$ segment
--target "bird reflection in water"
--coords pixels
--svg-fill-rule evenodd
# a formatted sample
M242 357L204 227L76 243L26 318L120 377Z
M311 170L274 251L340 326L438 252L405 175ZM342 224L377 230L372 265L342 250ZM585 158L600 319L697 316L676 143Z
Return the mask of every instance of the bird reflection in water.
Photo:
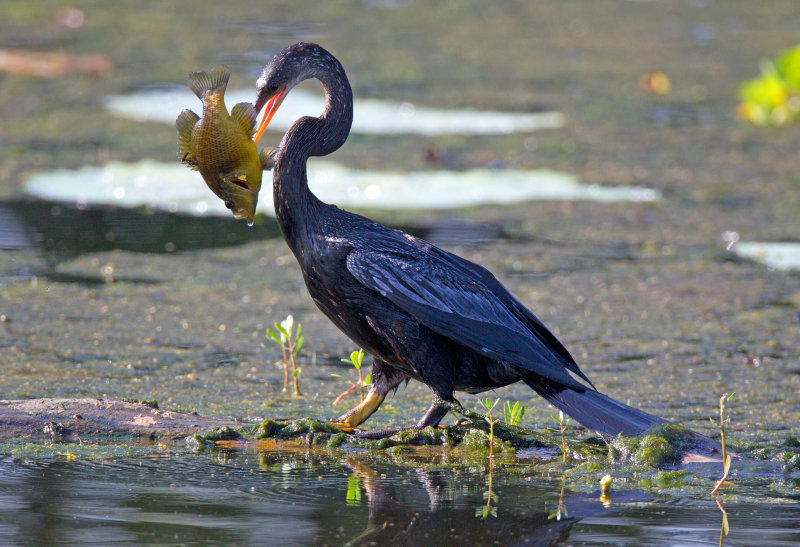
M428 544L432 538L449 537L451 541L467 540L475 544L491 544L500 539L505 543L540 545L556 544L565 540L571 529L580 519L576 518L563 518L553 522L545 512L534 513L513 508L503 512L502 518L475 519L474 498L481 482L475 482L473 477L464 477L440 471L417 469L412 475L428 496L428 511L420 510L421 501L410 499L409 491L417 491L408 485L409 479L398 482L397 478L383 476L362 459L351 457L342 460L342 464L359 478L360 487L365 491L369 513L367 525L363 532L348 541L347 545L417 545Z

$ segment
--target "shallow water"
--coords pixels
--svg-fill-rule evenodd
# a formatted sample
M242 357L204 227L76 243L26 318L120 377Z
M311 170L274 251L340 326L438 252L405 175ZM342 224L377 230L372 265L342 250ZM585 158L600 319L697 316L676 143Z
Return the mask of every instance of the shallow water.
M108 53L116 66L110 73L41 80L4 75L0 87L0 192L0 397L104 397L157 399L163 408L252 422L269 417L336 417L355 397L333 409L330 402L349 385L331 374L354 375L338 361L355 349L313 306L274 221L263 216L253 229L224 217L153 209L139 199L126 208L90 204L90 198L62 203L31 199L23 186L32 176L64 169L103 176L109 166L150 161L158 167L175 160L174 113L156 123L117 116L106 110L106 97L131 97L162 82L182 83L189 71L229 64L234 88L250 87L265 59L300 38L321 41L344 61L360 100L383 99L377 120L400 135L363 126L331 160L357 173L556 173L588 189L643 190L660 199L618 202L551 200L439 210L380 210L378 201L349 201L347 186L329 199L370 208L369 214L395 227L405 227L489 268L560 337L602 392L714 437L718 396L731 391L729 440L737 450L768 459L762 467L734 462L732 483L721 490L731 529L725 545L797 545L800 324L800 276L771 266L730 253L731 233L745 241L796 242L800 203L798 128L753 128L734 119L737 83L758 74L758 61L797 42L796 0L755 3L672 1L600 3L548 1L510 4L383 2L320 3L301 0L277 7L235 0L185 10L178 4L144 2L135 10L117 3L82 4L87 24L79 29L61 26L55 3L10 2L1 27L2 47ZM37 439L2 446L0 493L0 543L254 543L271 541L340 544L366 535L416 544L462 542L601 544L717 544L722 513L708 496L720 468L692 469L685 482L664 485L661 470L599 464L590 471L566 475L562 519L547 518L557 510L563 475L560 467L528 465L524 457L496 467L497 517L476 518L489 478L485 454L468 460L453 453L411 461L392 454L220 449L195 454L187 448L117 439L102 447ZM308 338L300 359L305 399L294 399L281 390L281 373L263 330L292 312ZM475 114L476 110L518 120L531 113L560 112L552 129L504 133L479 118L479 129L432 135L421 123L397 129L408 114L434 122L438 134L446 120L432 114ZM430 391L413 382L384 404L368 427L409 425L429 406ZM527 405L526 426L545 427L553 411L523 385L488 394ZM646 92L638 82L654 69L668 74L673 90L664 97ZM596 482L606 472L616 475L609 508L600 502ZM366 181L351 193L399 196ZM183 186L168 177L156 191L180 193ZM461 187L445 186L448 199L465 200ZM458 395L467 407L477 409L476 397ZM193 190L207 191L196 176Z
M88 544L197 543L311 545L355 544L430 545L466 541L476 544L606 544L665 545L717 544L723 513L710 501L688 501L622 489L613 491L605 505L597 489L563 490L558 478L499 467L493 472L492 492L498 497L492 505L498 516L475 515L485 504L487 470L459 465L424 465L416 469L363 457L357 454L333 456L311 452L271 450L219 451L193 456L145 457L102 462L51 460L0 462L0 543L15 543L20 537L37 544ZM800 540L797 506L788 505L768 507L746 503L725 503L730 529L725 545L796 545Z

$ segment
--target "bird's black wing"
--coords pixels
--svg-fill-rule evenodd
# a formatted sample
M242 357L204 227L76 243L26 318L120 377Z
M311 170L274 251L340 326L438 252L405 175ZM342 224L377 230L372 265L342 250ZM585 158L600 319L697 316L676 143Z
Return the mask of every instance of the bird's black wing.
M571 370L587 380L566 350L533 314L522 306L488 271L470 262L432 246L424 250L401 244L397 248L353 249L347 257L347 269L360 283L384 296L428 328L475 351L530 371L566 386L582 390L586 388L566 372Z

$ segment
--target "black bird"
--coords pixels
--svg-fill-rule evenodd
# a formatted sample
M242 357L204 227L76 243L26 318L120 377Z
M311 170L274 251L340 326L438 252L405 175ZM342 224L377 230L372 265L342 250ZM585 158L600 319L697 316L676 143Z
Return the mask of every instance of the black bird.
M522 380L547 401L589 429L602 434L636 434L664 420L621 403L599 393L556 337L485 268L401 231L390 229L369 219L321 202L308 188L306 166L308 157L329 155L344 143L351 129L353 102L351 88L341 63L320 45L302 42L281 50L266 66L257 82L256 112L267 106L256 136L256 142L287 93L302 80L318 78L326 93L326 105L322 117L304 117L297 120L282 139L275 161L273 187L275 211L285 239L299 263L310 295L318 307L340 330L374 357L372 383L366 400L337 419L343 428L355 428L376 411L389 392L411 377L431 387L435 401L414 427L436 426L448 411L439 402L454 402L455 390L478 393ZM589 384L579 382L572 373Z

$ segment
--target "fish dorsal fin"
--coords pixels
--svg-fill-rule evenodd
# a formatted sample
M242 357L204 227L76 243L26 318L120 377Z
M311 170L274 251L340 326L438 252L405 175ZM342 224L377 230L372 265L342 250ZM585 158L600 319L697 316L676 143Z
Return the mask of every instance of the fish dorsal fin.
M232 109L230 116L235 121L240 124L240 125L250 139L254 133L257 114L252 104L244 102L236 104Z
M221 66L214 69L210 72L192 72L187 80L187 84L201 101L207 92L217 92L224 93L228 83L230 75L229 69L225 66Z
M263 149L259 151L259 157L261 165L262 170L269 170L273 168L275 164L275 157L277 153L277 148L272 147L268 147Z
M192 137L193 128L200 118L197 114L192 111L187 109L182 111L176 119L176 126L178 133L178 154L181 158L181 161L193 169L197 169L196 161L193 156Z

